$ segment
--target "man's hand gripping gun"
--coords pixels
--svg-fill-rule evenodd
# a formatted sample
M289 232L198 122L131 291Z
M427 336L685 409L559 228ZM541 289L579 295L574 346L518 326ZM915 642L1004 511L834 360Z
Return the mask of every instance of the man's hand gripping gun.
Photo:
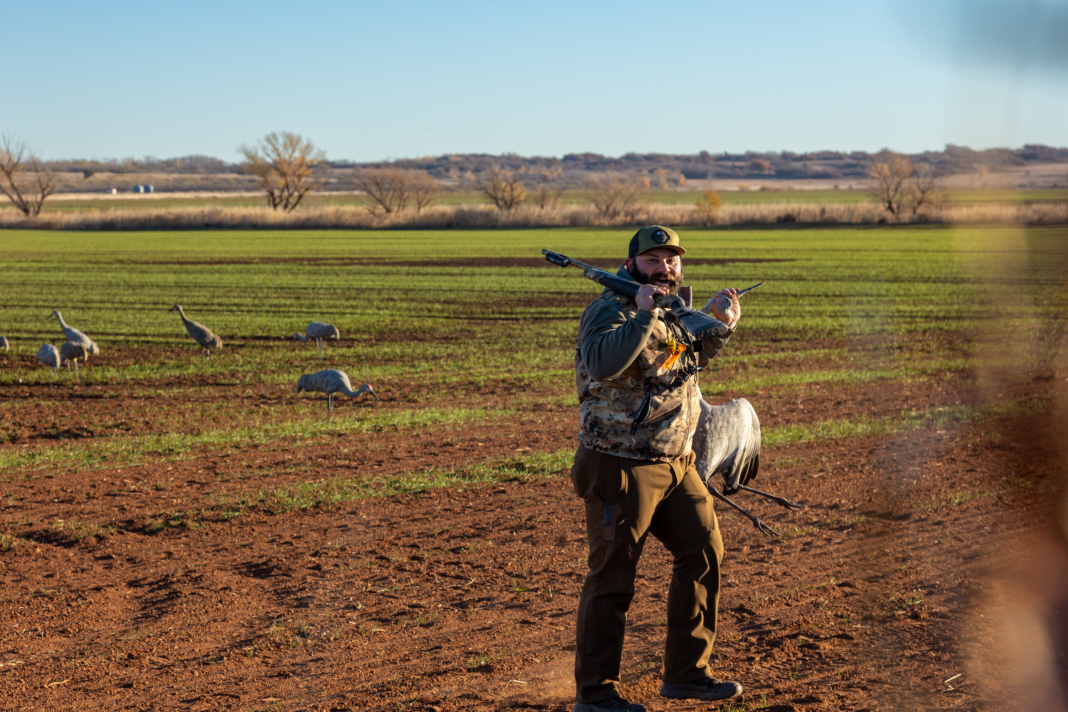
M725 336L730 330L724 323L705 313L693 309L678 295L661 295L654 295L654 303L664 311L664 320L673 323L679 323L696 341L709 336ZM590 265L551 251L542 249L547 261L562 267L573 265L583 270L584 276L597 283L616 292L633 298L636 297L641 285ZM738 297L764 283L763 282L738 292Z

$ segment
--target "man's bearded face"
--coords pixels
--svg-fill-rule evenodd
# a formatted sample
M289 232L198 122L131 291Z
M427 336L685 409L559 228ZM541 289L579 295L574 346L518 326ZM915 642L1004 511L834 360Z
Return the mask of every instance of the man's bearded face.
M640 255L632 260L632 264L627 270L634 280L641 284L651 284L665 288L672 294L677 295L683 281L683 271L680 258L674 256L674 264L677 268L674 272L661 260L643 259L644 255Z

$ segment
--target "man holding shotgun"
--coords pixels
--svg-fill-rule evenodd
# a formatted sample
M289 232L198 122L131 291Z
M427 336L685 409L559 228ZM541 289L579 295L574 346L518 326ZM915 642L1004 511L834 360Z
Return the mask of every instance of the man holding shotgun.
M695 468L691 446L700 411L699 370L723 347L741 317L737 289L724 289L708 304L715 321L702 316L708 324L698 339L655 303L657 296L678 294L683 278L681 241L675 231L657 225L639 229L630 242L628 257L617 276L641 285L633 297L608 288L586 308L581 319L576 347L576 383L580 408L580 443L570 475L576 491L584 500L589 549L589 570L582 590L577 617L576 682L576 712L645 712L645 707L623 700L618 690L626 617L633 595L637 563L649 532L663 543L675 559L668 596L667 636L661 696L680 699L721 700L741 694L742 685L713 678L708 663L715 638L723 545L710 493Z

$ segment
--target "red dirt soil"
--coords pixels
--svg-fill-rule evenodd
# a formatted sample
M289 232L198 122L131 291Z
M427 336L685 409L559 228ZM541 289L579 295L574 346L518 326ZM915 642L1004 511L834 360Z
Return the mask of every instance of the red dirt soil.
M337 477L363 478L571 447L578 420L573 410L529 406L514 424L324 437L222 454L207 450L179 462L38 476L34 471L3 473L0 532L27 541L0 552L0 709L571 710L575 610L586 568L581 503L572 493L567 473L273 514L254 509L232 519L207 518L195 528L149 526L162 512L210 508L223 497L268 486ZM1029 551L1056 562L1061 535L1050 526L1066 439L1052 414L1027 412L961 426L938 425L889 436L783 446L767 452L756 486L810 505L796 514L745 498L784 537L762 537L745 519L717 505L727 550L713 669L718 676L740 681L747 690L733 710L1025 709L1008 676L1014 664L1001 644L1004 602L1036 576ZM950 380L909 387L878 382L847 386L813 386L750 397L767 427L977 403L978 393L965 382ZM127 432L158 432L167 412L133 396L129 385L57 389L58 412L13 408L2 449ZM623 693L653 710L709 710L710 703L668 701L657 696L671 561L655 541L645 549L623 659ZM208 385L195 398L235 397L267 418L283 418L272 390ZM1064 378L1041 376L1000 393L1006 399L1064 393ZM380 404L344 403L335 418L366 408L409 407L424 395L396 389ZM509 393L472 389L455 393L458 404L500 405ZM7 402L36 397L39 389L4 387ZM94 424L93 406L106 396L111 418ZM89 524L114 527L85 537ZM1047 582L1046 596L1065 593ZM175 394L174 407L194 396Z

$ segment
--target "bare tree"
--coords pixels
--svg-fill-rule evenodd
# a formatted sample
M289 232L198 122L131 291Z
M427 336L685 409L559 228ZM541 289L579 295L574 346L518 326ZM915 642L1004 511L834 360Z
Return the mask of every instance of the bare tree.
M272 209L294 210L308 193L318 188L319 184L313 178L314 169L325 160L325 154L314 146L312 142L296 134L288 132L271 132L255 146L242 145L237 150L246 158L243 170L254 177L256 187L267 192L268 203Z
M4 135L0 140L0 190L16 208L28 217L35 217L39 215L47 198L56 191L56 181L54 175L29 150L24 142L15 140L11 135Z
M942 197L939 182L940 175L926 163L920 163L915 166L915 171L909 186L909 191L912 204L913 214L916 214L923 205L937 205Z
M544 209L554 207L559 204L563 192L563 188L556 180L562 173L562 168L557 166L548 168L541 173L541 182L533 193L533 201L539 208Z
M559 204L563 189L549 184L541 184L532 193L532 202L542 209L554 207Z
M407 207L411 199L411 188L404 170L393 168L356 170L355 179L357 188L366 194L374 202L368 206L368 211L377 216L403 212Z
M381 169L357 169L355 173L356 186L371 198L373 202L367 209L376 216L401 213L414 201L417 212L430 205L440 192L440 186L438 182L423 171L387 168Z
M875 184L871 192L872 196L889 212L894 215L899 214L904 202L909 196L907 181L913 172L913 166L907 157L899 154L891 154L887 161L875 161L869 169L869 176L875 180Z
M622 180L616 175L608 177L603 177L594 182L587 192L588 199L605 219L613 220L622 215L629 221L633 220L644 205L644 196L650 185L648 177L635 180Z
M476 183L481 192L501 211L511 210L526 200L526 190L520 182L516 172L495 167L476 176Z
M412 171L410 174L410 179L412 186L412 197L416 207L416 212L419 213L424 208L432 204L441 195L441 187L438 181L424 171Z

